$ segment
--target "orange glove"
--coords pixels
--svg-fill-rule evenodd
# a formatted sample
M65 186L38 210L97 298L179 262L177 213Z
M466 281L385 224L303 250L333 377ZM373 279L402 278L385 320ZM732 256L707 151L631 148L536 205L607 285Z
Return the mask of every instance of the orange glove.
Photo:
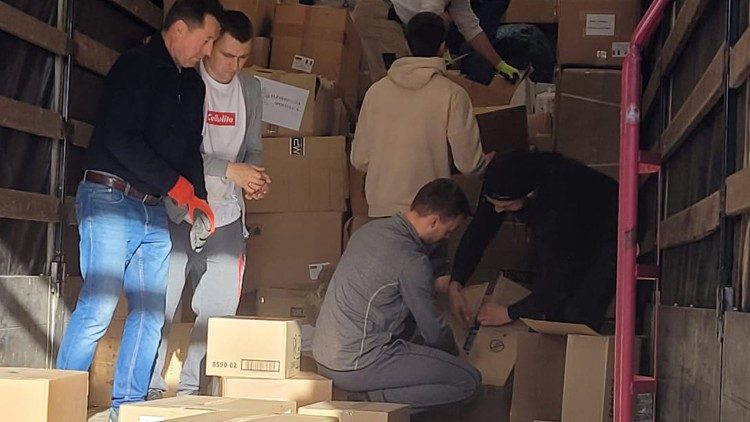
M185 177L180 176L174 186L168 191L168 196L174 200L178 206L183 206L187 208L187 214L190 220L191 221L195 222L195 211L199 210L207 216L210 224L209 235L215 231L215 222L213 213L210 207L206 201L195 196L194 187Z

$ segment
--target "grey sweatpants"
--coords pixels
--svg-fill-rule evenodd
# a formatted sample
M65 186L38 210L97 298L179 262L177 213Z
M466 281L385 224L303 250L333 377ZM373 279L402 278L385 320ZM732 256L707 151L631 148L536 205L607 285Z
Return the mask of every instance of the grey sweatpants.
M192 281L193 293L192 308L196 315L195 323L191 333L186 359L183 363L177 394L187 394L199 391L201 369L206 353L207 324L208 318L220 316L235 315L239 302L245 263L245 244L241 218L230 224L218 228L207 241L201 253L196 253L191 249L189 239L190 225L184 222L178 225L170 222L170 233L172 240L168 283L166 295L165 322L149 389L167 391L167 384L162 376L168 347L168 337L187 277Z
M481 375L472 365L460 358L437 349L401 340L397 340L378 360L362 369L351 371L335 371L318 364L320 374L331 379L336 387L346 391L366 393L368 401L398 403L411 405L413 411L419 412L432 407L461 402L472 397L481 385Z

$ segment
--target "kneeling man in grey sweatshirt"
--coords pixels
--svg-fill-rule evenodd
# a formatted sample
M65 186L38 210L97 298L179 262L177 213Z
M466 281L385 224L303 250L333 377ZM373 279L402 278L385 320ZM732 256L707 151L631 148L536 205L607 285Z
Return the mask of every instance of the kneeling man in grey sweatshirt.
M471 398L481 383L481 374L465 360L459 357L452 332L443 319L433 294L434 279L442 274L429 257L439 242L449 236L469 213L468 201L462 190L450 179L436 179L419 190L408 211L366 224L353 235L331 281L317 321L313 352L321 374L332 379L335 386L343 390L362 393L367 400L408 404L416 411L435 406L459 402Z

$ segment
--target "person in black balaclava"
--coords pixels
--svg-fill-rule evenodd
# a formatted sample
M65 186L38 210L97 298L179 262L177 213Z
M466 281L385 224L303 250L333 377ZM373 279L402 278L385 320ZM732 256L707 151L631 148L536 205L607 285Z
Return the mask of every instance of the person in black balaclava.
M480 201L474 218L462 238L455 256L449 295L452 309L456 316L469 323L467 308L460 293L462 287L473 273L487 246L497 233L507 213L514 213L532 232L536 253L536 275L532 294L507 308L494 304L486 304L479 310L478 321L484 325L502 325L523 317L537 318L543 316L548 320L586 324L595 329L599 329L615 292L616 276L616 242L618 202L618 185L613 179L580 163L556 153L517 151L495 157L488 166L485 174Z

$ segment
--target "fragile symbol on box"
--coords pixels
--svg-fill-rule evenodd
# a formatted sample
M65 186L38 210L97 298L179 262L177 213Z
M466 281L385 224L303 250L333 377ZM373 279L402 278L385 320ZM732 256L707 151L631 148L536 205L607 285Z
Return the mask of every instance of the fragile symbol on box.
M614 57L621 58L626 56L629 50L629 47L630 43L628 42L613 42L612 45L612 57Z
M489 344L489 350L496 353L501 352L505 349L505 342L501 339L492 339Z
M299 55L295 55L292 64L291 68L302 72L311 73L314 65L315 59Z

